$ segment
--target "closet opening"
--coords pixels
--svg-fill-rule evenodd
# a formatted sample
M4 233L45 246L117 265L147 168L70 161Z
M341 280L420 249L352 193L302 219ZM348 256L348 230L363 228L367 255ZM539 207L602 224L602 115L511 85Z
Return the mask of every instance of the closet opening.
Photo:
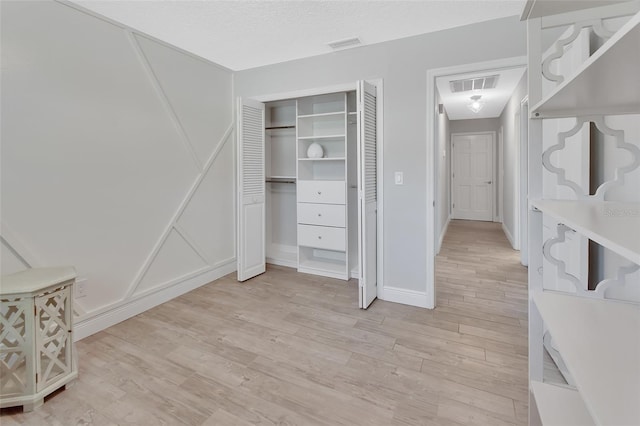
M264 102L247 99L238 100L238 281L244 281L266 271L266 263L295 268L300 272L345 280L354 278L359 280L359 307L366 308L378 295L378 201L377 88L362 80L350 90L332 91L304 96L278 98Z

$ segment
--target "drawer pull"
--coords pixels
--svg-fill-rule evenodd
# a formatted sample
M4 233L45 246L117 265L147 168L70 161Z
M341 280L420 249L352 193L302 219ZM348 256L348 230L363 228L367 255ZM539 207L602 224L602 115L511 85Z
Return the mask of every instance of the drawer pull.
M320 195L321 195L321 191L317 191L317 194Z
M322 237L323 236L318 236L318 240L319 238L321 241Z
M322 214L320 213L318 213L318 217L322 217Z

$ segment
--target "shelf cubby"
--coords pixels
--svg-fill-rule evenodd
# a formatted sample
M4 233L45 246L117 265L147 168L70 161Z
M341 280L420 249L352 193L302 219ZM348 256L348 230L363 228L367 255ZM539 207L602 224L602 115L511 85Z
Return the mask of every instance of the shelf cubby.
M310 145L315 142L322 146L324 153L323 158L345 158L345 144L344 137L340 136L341 137L323 138L299 139L298 159L302 160L304 159L308 159L307 155L307 151Z
M345 161L341 160L321 161L304 161L304 159L299 159L298 170L298 178L301 180L330 180L334 181L336 180L345 181Z
M309 138L345 136L345 113L335 114L304 117L298 117L298 138Z
M640 265L640 203L627 203L609 202L541 199L531 201L532 206L536 208L579 233L618 254L635 263Z
M531 109L531 118L555 118L593 115L640 114L640 79L637 74L640 67L640 14L636 14L592 55L582 65L573 76L558 86Z
M301 272L341 279L348 279L346 252L341 252L329 250L325 250L308 247L299 246L298 269Z
M298 116L327 114L345 111L345 92L340 93L334 93L315 96L311 96L299 99L298 102Z

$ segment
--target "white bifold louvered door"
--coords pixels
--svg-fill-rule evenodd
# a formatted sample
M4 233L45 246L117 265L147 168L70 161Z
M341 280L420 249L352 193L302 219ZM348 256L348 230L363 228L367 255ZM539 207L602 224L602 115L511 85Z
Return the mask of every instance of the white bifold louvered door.
M357 93L359 122L358 123L357 165L358 171L358 225L359 247L358 253L360 270L359 287L359 306L365 310L377 296L377 133L377 108L376 87L364 81L359 81Z
M245 99L240 99L238 108L238 223L237 280L244 281L265 272L266 268L265 227L266 200L265 187L265 104Z

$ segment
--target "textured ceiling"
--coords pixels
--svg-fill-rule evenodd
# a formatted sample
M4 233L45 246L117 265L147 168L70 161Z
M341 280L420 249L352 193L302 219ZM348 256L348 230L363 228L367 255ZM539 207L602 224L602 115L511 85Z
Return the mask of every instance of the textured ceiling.
M483 118L492 118L499 117L525 72L525 67L514 68L506 69L445 76L436 79L437 88L450 120L474 119ZM494 75L499 75L498 83L495 88L491 89L451 93L449 81ZM474 95L482 95L481 99L484 104L483 108L477 113L472 112L467 106L471 103L470 97Z
M78 5L234 70L244 69L332 52L326 43L358 36L364 44L371 44L518 14L523 8L524 0L422 0L406 1L396 0L322 1L314 0L292 1L267 1L245 0L228 1L206 0L197 1L181 0L166 1L72 0Z

